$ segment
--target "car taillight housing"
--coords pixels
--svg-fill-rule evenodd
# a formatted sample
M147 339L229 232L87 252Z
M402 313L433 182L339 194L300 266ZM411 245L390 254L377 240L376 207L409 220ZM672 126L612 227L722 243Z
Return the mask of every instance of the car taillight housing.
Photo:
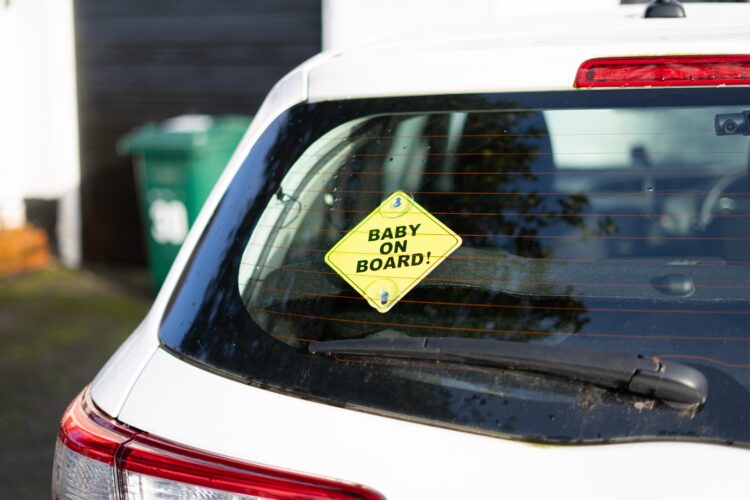
M579 67L574 84L575 88L610 87L694 86L746 85L750 84L750 55L685 55L683 56L656 56L599 58L587 60Z
M52 483L52 498L57 499L131 499L154 498L251 499L264 498L281 499L383 499L382 495L364 486L336 480L315 477L261 465L244 462L183 446L140 431L119 422L106 415L93 404L86 390L70 404L63 416L56 446Z

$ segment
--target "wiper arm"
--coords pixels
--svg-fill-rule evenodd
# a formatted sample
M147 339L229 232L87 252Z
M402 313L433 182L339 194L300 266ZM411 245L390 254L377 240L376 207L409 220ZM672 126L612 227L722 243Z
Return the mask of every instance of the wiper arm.
M671 406L683 408L705 404L709 384L701 372L684 364L664 361L635 354L626 354L538 345L492 340L433 337L399 337L397 338L357 339L318 342L309 345L309 351L318 354L342 354L360 356L380 356L426 360L444 361L558 375L608 388L656 398Z

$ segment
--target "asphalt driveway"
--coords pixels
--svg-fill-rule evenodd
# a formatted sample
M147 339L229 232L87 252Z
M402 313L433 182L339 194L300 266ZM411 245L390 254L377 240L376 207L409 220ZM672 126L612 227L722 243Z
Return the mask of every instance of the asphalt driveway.
M0 498L31 499L49 498L52 458L59 419L67 404L96 373L101 366L145 315L151 300L146 272L140 271L98 272L51 269L17 277L0 280Z

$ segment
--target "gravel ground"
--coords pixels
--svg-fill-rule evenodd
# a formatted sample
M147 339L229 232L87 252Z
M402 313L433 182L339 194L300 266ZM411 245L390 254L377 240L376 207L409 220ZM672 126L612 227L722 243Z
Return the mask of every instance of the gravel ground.
M54 268L0 281L0 498L29 499L49 498L52 459L59 418L69 402L92 378L102 365L145 315L151 301L147 275L143 270L114 272L72 271Z

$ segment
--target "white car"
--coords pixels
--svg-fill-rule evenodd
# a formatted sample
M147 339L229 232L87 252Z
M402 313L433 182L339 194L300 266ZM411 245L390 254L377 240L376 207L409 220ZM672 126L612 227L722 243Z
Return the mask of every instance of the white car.
M643 19L644 6L505 21L481 20L470 26L435 26L433 38L394 38L338 53L322 53L290 73L273 89L204 207L148 316L65 413L60 428L53 475L54 498L427 498L628 499L747 498L750 463L750 86L750 8L740 4L688 5L686 18Z

